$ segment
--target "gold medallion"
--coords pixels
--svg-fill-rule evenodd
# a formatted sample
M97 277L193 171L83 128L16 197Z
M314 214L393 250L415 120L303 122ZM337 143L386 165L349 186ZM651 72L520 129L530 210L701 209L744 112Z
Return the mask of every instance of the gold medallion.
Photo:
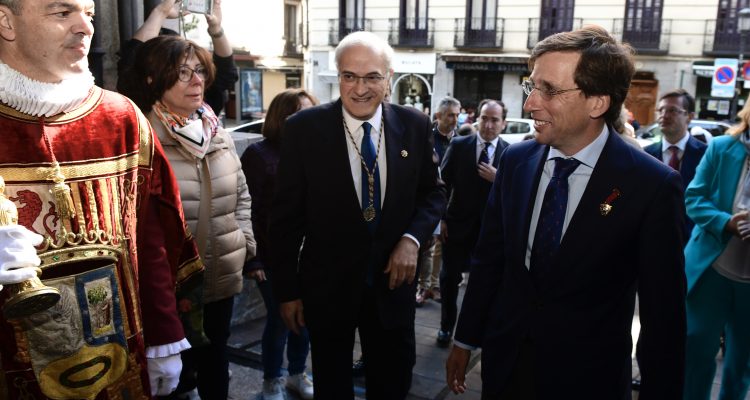
M363 210L363 216L365 220L365 221L370 222L374 220L375 216L376 213L374 208L373 205L369 206Z

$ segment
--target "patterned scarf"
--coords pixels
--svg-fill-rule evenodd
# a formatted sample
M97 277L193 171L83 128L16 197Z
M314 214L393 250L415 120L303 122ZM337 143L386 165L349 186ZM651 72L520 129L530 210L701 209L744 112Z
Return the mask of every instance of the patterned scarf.
M220 124L218 118L208 104L204 103L192 114L187 118L178 115L169 110L167 106L158 100L152 107L154 113L167 129L171 136L186 150L197 157L201 159L205 156L211 140L215 135Z

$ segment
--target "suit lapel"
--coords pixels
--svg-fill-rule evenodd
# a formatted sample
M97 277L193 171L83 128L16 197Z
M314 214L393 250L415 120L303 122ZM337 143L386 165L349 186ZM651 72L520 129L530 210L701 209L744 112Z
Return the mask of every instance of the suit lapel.
M549 147L544 145L536 145L525 162L521 163L513 172L513 183L519 184L514 189L515 193L514 196L518 196L519 203L517 204L519 212L514 212L516 220L514 226L516 227L515 232L518 239L517 252L517 256L520 261L520 265L525 265L525 259L532 215L537 192L542 173L549 149Z
M326 121L320 124L325 128L321 130L321 144L320 149L325 149L320 161L322 163L331 163L329 169L332 181L337 181L342 183L339 188L341 197L332 194L331 199L339 198L343 199L344 213L349 219L359 221L363 229L367 229L362 214L361 205L357 194L352 175L352 170L350 165L347 141L352 141L344 130L342 104L339 99L336 103L331 103L331 107L326 115Z
M545 286L561 280L563 276L571 273L571 269L575 267L575 263L579 256L586 253L586 247L591 245L590 241L585 239L598 230L603 218L599 209L601 204L616 190L626 193L633 190L632 185L626 187L622 186L631 182L628 177L628 172L635 164L628 145L610 129L609 136L572 218L560 244L559 250L550 274ZM613 201L616 210L617 201Z
M383 203L381 219L379 225L383 226L383 221L387 217L389 209L398 207L397 198L398 188L403 188L402 177L404 176L397 171L405 171L402 167L409 159L408 154L417 154L408 149L404 148L404 136L405 128L402 122L398 117L392 107L387 103L383 103L383 112L385 124L385 130L384 134L385 138L387 169L385 196ZM401 155L402 149L408 156L402 157Z

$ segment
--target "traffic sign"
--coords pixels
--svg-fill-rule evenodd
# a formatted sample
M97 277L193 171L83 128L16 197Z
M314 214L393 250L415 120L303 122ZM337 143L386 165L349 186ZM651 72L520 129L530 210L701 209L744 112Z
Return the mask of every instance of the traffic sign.
M742 70L742 75L744 80L746 81L750 80L750 62L747 62L743 65Z
M711 96L714 97L731 98L735 96L735 92L738 64L737 59L714 59L714 72L712 81Z
M732 68L728 66L723 66L716 69L715 74L715 78L719 83L724 84L728 84L734 80L735 76L734 72Z

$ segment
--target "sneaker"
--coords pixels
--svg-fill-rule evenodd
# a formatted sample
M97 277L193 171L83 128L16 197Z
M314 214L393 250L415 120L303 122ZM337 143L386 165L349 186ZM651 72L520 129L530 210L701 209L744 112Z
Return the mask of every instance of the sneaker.
M440 288L438 287L432 287L434 288L430 289L431 297L434 301L440 303L441 301L441 295Z
M424 305L427 300L427 293L429 293L429 290L425 290L424 288L419 288L416 295L416 302L415 300L416 307L420 307Z
M361 358L353 362L352 371L353 377L357 378L360 377L364 376L365 372L365 363L364 359L360 357Z
M451 341L452 333L447 331L439 330L437 334L437 343L438 347L444 348L448 347Z
M263 383L262 400L284 400L284 382L283 378L280 377L272 379L264 379Z
M302 373L290 376L289 377L286 384L288 388L297 393L302 399L306 400L310 400L314 399L314 391L312 382L304 372Z

